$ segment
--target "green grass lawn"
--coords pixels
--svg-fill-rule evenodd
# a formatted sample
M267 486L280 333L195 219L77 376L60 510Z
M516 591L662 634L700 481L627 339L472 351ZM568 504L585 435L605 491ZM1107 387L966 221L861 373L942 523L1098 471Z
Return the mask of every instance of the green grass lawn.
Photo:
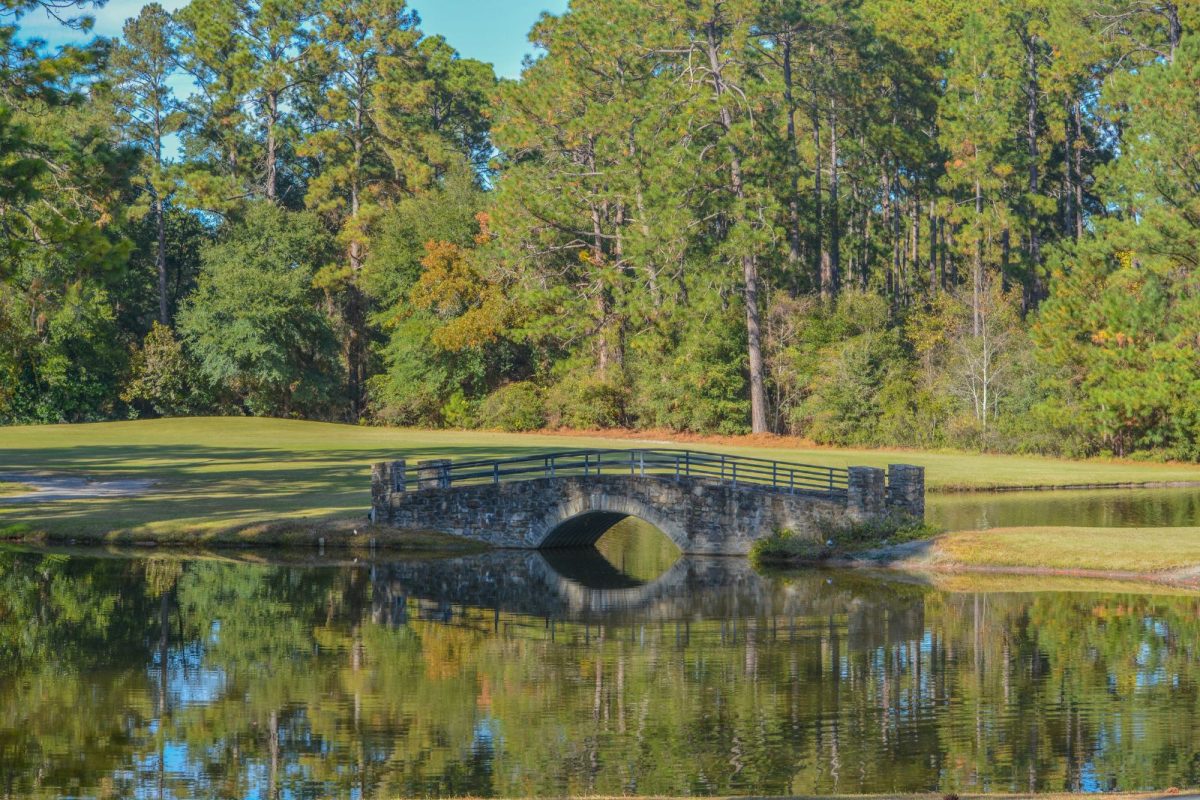
M29 485L17 482L0 480L0 497L24 494L34 491L34 487Z
M18 526L57 537L147 539L216 535L281 520L364 519L369 502L369 465L377 460L511 456L558 448L647 446L648 441L552 435L394 429L253 418L198 418L72 425L0 427L0 473L42 472L103 478L149 478L158 482L154 490L141 497L67 500L34 505L0 504L0 528ZM1040 458L894 450L792 449L772 445L768 439L762 446L693 444L680 446L837 466L909 463L925 465L930 488L1016 486L1165 481L1200 481L1200 466L1100 461L1081 462Z
M899 565L917 567L1004 567L1108 572L1130 574L1162 573L1200 568L1200 527L1115 528L1109 527L1022 527L948 533L929 541L911 545Z

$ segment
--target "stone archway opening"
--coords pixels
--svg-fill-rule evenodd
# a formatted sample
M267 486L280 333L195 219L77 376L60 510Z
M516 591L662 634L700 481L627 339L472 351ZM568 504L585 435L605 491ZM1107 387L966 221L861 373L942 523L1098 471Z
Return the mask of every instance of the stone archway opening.
M629 516L619 522L607 531L595 544L594 548L620 571L644 583L655 581L682 557L682 551L664 531L636 516Z
M540 549L544 558L557 572L588 588L627 588L653 582L670 569L682 555L682 551L663 530L633 514L613 511L589 511L570 518L561 523L546 536Z
M548 533L539 545L539 549L547 550L588 547L592 547L612 528L630 515L625 513L612 511L588 511L569 518L561 522Z

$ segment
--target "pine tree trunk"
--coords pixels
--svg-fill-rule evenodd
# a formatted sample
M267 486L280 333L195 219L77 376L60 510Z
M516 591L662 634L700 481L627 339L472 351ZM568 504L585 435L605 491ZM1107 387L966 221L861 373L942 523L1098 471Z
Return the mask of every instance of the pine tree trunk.
M1040 191L1040 157L1038 137L1039 105L1039 73L1037 59L1037 38L1027 33L1025 37L1027 74L1026 79L1026 132L1029 163L1029 174L1028 189L1031 199L1037 197ZM1031 307L1037 303L1041 294L1041 284L1039 273L1041 262L1041 247L1038 215L1031 209L1029 222L1030 226L1028 241L1028 248L1030 263L1030 273L1027 285L1028 296L1027 307Z
M1176 55L1183 35L1183 28L1179 13L1178 5L1174 2L1163 2L1163 8L1166 15L1168 24L1169 56L1169 63L1174 64L1176 59Z
M634 130L630 128L628 154L631 163L637 165L635 170L636 178L635 201L638 220L638 226L645 241L651 241L651 231L648 223L644 199L643 187L646 183L638 158L638 150ZM656 312L661 308L663 300L658 278L658 271L652 258L640 259L650 293L653 308Z
M764 433L768 431L763 360L761 349L761 315L758 296L758 268L754 253L747 253L742 256L743 297L745 306L751 402L751 417L752 433ZM717 47L715 26L709 25L708 30L707 53L714 91L718 102L722 101L725 91L723 69ZM741 158L735 146L731 142L727 144L729 155L730 187L740 210L745 200ZM729 109L722 105L719 112L720 123L727 136L732 135L733 121ZM743 223L747 223L746 219L738 219Z
M921 268L919 248L920 228L920 202L914 190L910 203L910 256L909 260L911 265L911 294L915 294L921 277L920 272Z
M272 91L267 94L268 105L265 178L265 194L267 199L274 202L277 195L277 148L276 133L278 114L278 94Z
M163 199L156 191L154 200L156 231L156 265L159 301L159 322L165 326L169 324L169 312L166 253L165 211Z
M830 160L829 167L830 173L828 213L829 221L829 246L827 254L823 255L822 282L821 289L822 297L828 300L836 299L838 291L840 264L839 178L837 124L836 107L831 99L829 120L830 128Z
M155 265L156 269L159 306L159 322L165 326L170 324L166 255L165 204L160 188L152 179L151 184L156 231ZM161 177L163 162L162 145L164 134L164 122L165 116L160 105L156 104L154 108L152 153L155 167L155 178Z
M798 146L795 121L796 107L793 91L792 56L792 43L789 35L783 39L783 60L782 64L786 113L786 135L791 189L788 200L788 262L793 266L799 263L801 256L801 242L799 200L799 179Z
M825 284L823 278L827 253L824 242L824 230L825 226L822 182L823 164L819 114L816 110L817 99L814 91L813 110L811 117L814 154L813 187L813 215L815 224L813 230L813 256L815 260L813 271L817 286L821 288L823 301L829 299L824 292Z
M1075 129L1075 140L1076 144L1072 157L1074 162L1075 182L1074 188L1075 196L1075 237L1077 241L1083 239L1085 213L1084 209L1083 166L1082 144L1084 140L1083 136L1081 103L1076 101L1073 112Z
M347 248L351 278L346 290L345 322L347 327L346 358L350 420L355 421L360 417L365 407L365 389L367 362L366 323L366 299L358 283L365 256L357 232ZM360 213L360 191L359 180L362 169L362 162L364 121L362 108L365 98L360 94L355 109L355 135L353 143L354 156L350 184L350 221L357 220Z
M592 226L591 262L596 275L595 289L597 322L596 333L597 357L597 370L602 381L609 378L610 367L616 364L619 360L611 342L612 302L611 291L604 281L604 260L602 218L601 211L594 199L590 204L590 211ZM589 169L595 173L595 161L589 161Z
M981 334L982 324L982 315L981 306L984 280L983 269L983 233L982 229L983 197L981 182L977 178L974 185L975 194L976 238L974 253L972 283L973 287L972 300L973 328L973 335L977 337Z
M760 316L758 294L758 277L756 259L751 255L745 255L742 259L746 313L746 320L751 393L752 433L764 433L768 431L765 395L764 369L761 346Z
M1077 180L1074 157L1076 148L1076 143L1074 123L1074 101L1068 101L1066 105L1066 115L1064 121L1065 147L1064 169L1063 204L1064 209L1062 230L1064 236L1072 236L1075 228L1075 219L1078 213L1075 188Z
M938 287L937 256L937 241L938 223L935 208L935 202L931 199L929 203L928 225L929 249L929 289L931 296L937 293Z
M1009 228L1005 227L1001 234L1001 281L1002 289L1005 293L1009 290L1010 284L1011 232Z

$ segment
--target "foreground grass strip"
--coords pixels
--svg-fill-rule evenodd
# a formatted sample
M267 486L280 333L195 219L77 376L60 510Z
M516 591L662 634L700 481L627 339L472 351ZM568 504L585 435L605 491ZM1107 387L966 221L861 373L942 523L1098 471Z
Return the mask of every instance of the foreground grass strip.
M1149 528L1023 527L949 533L909 549L900 560L914 566L942 566L1037 568L1062 570L1099 571L1121 574L1166 572L1200 567L1200 527Z
M0 472L84 475L95 479L142 478L156 481L152 490L137 497L82 499L19 505L0 502L0 529L17 525L57 538L168 541L194 537L223 537L282 520L362 519L369 504L369 465L375 461L396 458L477 458L515 456L552 449L613 447L676 446L836 466L911 463L925 465L930 488L1200 481L1200 466L1069 460L893 450L849 450L782 446L772 439L714 443L672 443L667 441L556 435L395 429L255 418L196 418L89 424L0 428Z

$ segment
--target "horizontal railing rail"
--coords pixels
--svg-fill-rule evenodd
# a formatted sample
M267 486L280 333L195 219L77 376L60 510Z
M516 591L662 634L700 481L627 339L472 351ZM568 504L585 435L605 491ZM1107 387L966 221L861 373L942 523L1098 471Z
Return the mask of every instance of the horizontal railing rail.
M728 484L796 493L800 492L844 496L847 492L849 472L845 469L759 458L689 450L657 449L599 449L595 450L565 450L499 459L455 461L408 466L403 482L405 489L438 488L559 477L615 475L646 476L664 478L701 478Z

